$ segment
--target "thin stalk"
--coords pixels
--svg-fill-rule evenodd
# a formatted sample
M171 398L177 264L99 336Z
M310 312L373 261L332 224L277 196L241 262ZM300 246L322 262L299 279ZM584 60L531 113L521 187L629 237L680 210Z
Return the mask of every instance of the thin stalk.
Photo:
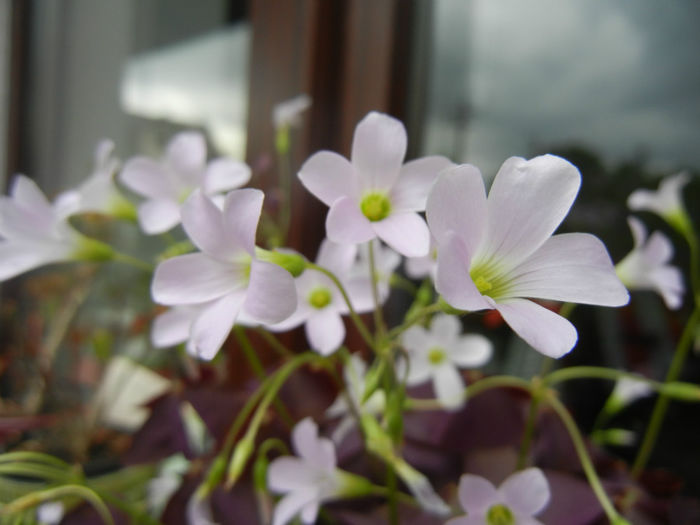
M631 474L635 478L639 477L646 465L652 452L663 423L670 400L669 396L662 391L658 397L652 412L651 418L632 468ZM686 358L695 336L697 324L700 320L700 304L694 310L684 330L677 346L670 366L665 379L665 384L677 380L682 370Z
M534 432L537 415L543 392L543 382L538 378L534 378L531 391L531 400L529 407L528 414L519 452L516 466L516 470L521 470L526 467L527 459L532 441L534 437Z
M424 307L416 312L401 325L394 328L388 332L387 337L388 339L392 340L412 326L420 322L430 315L441 311L441 306L437 303Z
M551 386L564 381L580 379L602 379L616 381L622 378L627 378L646 383L652 388L659 391L663 390L663 383L650 379L635 373L617 370L605 367L585 366L575 366L554 371L545 376L543 380L546 384Z
M326 269L313 263L307 263L307 267L320 272L327 276L336 286L340 292L349 309L350 315L362 338L369 347L376 351L375 341L362 320L356 312L343 285L337 277L333 273Z
M582 436L575 422L564 405L561 402L553 391L549 391L544 398L558 415L568 432L590 485L611 523L618 523L623 522L621 517L615 508L604 489L590 458Z
M112 260L129 265L142 270L151 274L154 270L154 265L145 261L139 259L130 255L121 253L115 251L112 256Z
M374 248L374 244L371 240L368 244L369 264L372 288L372 294L375 307L373 316L376 330L375 338L377 346L382 337L386 332L386 326L383 317L382 306L379 299L378 282L378 274L376 270L376 265Z
M468 399L475 397L481 393L494 388L517 388L531 392L532 384L524 379L512 376L492 376L481 379L469 386L465 390L465 397ZM445 408L437 399L423 399L407 398L405 402L406 409L411 410L438 410Z
M268 344L279 356L288 359L294 357L295 355L292 351L279 341L276 337L266 330L258 326L255 330Z
M243 327L238 325L233 328L235 336L253 372L260 381L264 381L267 376L263 365L248 338ZM293 425L293 421L287 409L279 398L275 397L273 402L275 407L284 423L290 430Z

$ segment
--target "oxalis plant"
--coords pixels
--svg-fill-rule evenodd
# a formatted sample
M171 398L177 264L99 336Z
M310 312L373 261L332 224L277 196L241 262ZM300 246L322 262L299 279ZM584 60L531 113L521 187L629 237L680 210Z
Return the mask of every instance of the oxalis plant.
M95 171L85 182L49 201L31 179L17 174L0 203L0 277L4 282L43 265L67 261L128 264L150 276L150 298L159 308L149 327L151 348L176 347L191 366L215 360L229 338L235 339L235 361L247 361L257 378L242 385L236 406L209 406L207 410L224 413L225 429L216 440L194 404L182 403L180 417L189 442L187 452L90 476L77 464L14 441L0 456L1 523L59 523L89 505L103 522L168 523L180 508L179 520L190 524L229 523L446 523L450 525L517 525L543 523L631 523L646 495L640 482L670 402L700 402L700 387L678 380L699 326L700 258L697 236L681 199L689 174L664 178L657 191L637 190L628 197L631 211L657 213L688 243L690 276L671 264L673 244L661 230L648 234L640 218L628 218L635 247L615 265L602 241L589 233L555 233L573 205L582 182L577 167L557 155L506 159L488 189L479 168L434 155L404 162L408 136L400 120L372 111L356 125L350 160L332 151L315 152L297 171L302 185L328 208L325 237L313 262L286 245L292 208L290 142L310 99L301 96L275 109L280 178L276 208L263 212L264 192L244 185L256 183L247 164L223 157L208 161L204 137L195 131L176 134L160 158L135 157L119 164L108 141L97 145ZM656 291L670 310L681 308L687 288L692 308L663 381L616 369L586 366L559 367L556 360L576 349L578 333L568 318L576 304L621 307L636 288ZM639 437L636 459L603 483L599 474L600 455L590 442L629 444L630 431L608 427L608 422L633 399L656 393L653 411ZM500 319L525 343L523 351L545 355L541 371L529 379L480 371L501 350L484 331L466 331L471 319ZM167 246L151 260L142 260L79 229L81 216L106 215L135 224L147 236L157 235ZM616 384L589 437L584 435L557 391L562 383L578 379L599 379ZM454 444L484 435L471 406L491 394L491 403L481 406L505 420L522 413L522 425L494 443L491 455L466 461ZM532 448L543 424L561 429L574 458L566 477ZM163 392L146 379L136 388L123 378L158 375L132 362L106 396L130 389L142 403ZM310 404L326 403L320 410L305 410L301 397L319 395L299 385L300 373L307 382L320 377L337 398L307 399ZM308 346L288 347L283 333L302 326ZM385 304L397 288L408 300L386 312ZM448 425L459 430L447 446L437 438ZM261 344L275 352L275 359L260 359ZM147 441L148 423L133 439ZM416 448L416 430L426 445Z

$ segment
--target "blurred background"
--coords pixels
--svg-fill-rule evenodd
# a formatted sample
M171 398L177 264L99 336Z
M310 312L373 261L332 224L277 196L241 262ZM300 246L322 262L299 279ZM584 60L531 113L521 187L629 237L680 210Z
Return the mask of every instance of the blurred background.
M254 172L250 185L268 190L276 183L272 107L303 92L314 100L292 145L294 170L317 149L330 149L348 155L355 125L370 110L386 111L407 123L410 157L442 153L454 161L476 164L489 180L507 157L553 152L566 157L582 170L584 187L564 228L592 232L603 238L616 262L632 247L623 204L632 189L657 186L659 177L700 168L700 3L693 0L575 0L499 0L201 0L0 0L0 184L5 189L14 173L27 173L51 196L82 181L92 170L92 151L99 138L111 138L121 159L137 154L158 155L175 131L194 128L205 132L212 156L224 154L248 161ZM636 370L653 377L663 376L691 302L671 316L657 296L642 293L632 306L621 310L578 308L573 314L582 340L568 363L591 363ZM322 234L326 209L294 181L294 216L289 243L313 259ZM8 355L31 354L34 309L48 289L61 291L65 285L51 281L34 295L34 307L4 306L4 367L10 367ZM658 450L697 450L698 410L673 411ZM494 367L526 377L539 370L539 355L525 349L522 340L508 338L508 351ZM601 384L601 391L572 393L572 404L584 426L591 424L610 388ZM665 224L648 214L643 217L650 228L664 230L678 247L675 263L687 270L687 249ZM88 327L75 344L89 340L95 349L116 344ZM687 187L686 202L698 225L698 178ZM10 399L27 386L6 376L2 381L3 394ZM641 431L651 400L625 424ZM662 457L656 463L672 463L692 479L692 462ZM3 301L21 295L15 283L2 286ZM20 341L6 327L24 314ZM688 378L699 377L697 354L687 364ZM81 381L93 372L81 369L70 377ZM145 330L123 321L127 331ZM673 422L685 432L674 434Z

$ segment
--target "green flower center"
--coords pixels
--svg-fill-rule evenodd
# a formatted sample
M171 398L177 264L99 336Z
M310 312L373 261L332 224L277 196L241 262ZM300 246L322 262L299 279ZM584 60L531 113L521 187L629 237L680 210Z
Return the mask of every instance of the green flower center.
M494 299L502 298L508 294L510 286L507 277L502 274L497 267L492 264L475 264L470 271L470 276L478 291L483 295L487 295Z
M440 364L446 360L446 353L442 348L438 347L432 347L428 352L428 360L431 364L436 365Z
M312 290L308 297L308 301L310 305L317 309L321 309L327 306L331 301L332 297L331 293L328 289L323 287L319 287Z
M387 196L381 192L372 192L365 195L360 202L360 209L366 218L373 222L381 221L389 215L391 210L391 204Z
M515 518L511 510L506 506L502 504L496 504L489 508L486 514L486 521L487 525L515 525Z

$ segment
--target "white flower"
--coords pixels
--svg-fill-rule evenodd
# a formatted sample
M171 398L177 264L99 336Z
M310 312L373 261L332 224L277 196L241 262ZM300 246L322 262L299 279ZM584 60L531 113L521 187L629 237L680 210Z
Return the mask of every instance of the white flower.
M452 164L447 158L435 156L418 159L403 165L407 140L405 128L401 122L387 115L371 112L356 127L352 147L351 162L334 152L324 151L317 153L305 162L298 175L306 188L330 208L326 221L327 236L334 242L356 244L378 237L402 255L414 257L428 254L429 234L425 221L416 213L424 210L428 191L439 171Z
M311 97L305 94L301 94L293 98L284 101L274 106L273 111L273 122L276 129L286 128L299 126L301 122L301 114L311 106L312 102Z
M172 258L160 263L155 271L152 286L152 296L156 302L168 305L198 305L208 303L191 324L188 342L188 351L204 359L212 359L224 342L241 312L251 319L264 323L278 323L293 313L296 305L296 294L291 274L276 264L258 260L255 250L255 237L264 197L261 191L253 189L231 191L226 197L222 210L200 192L196 192L184 204L182 210L183 227L192 241L201 251Z
M673 176L667 177L662 180L657 191L642 189L634 191L628 198L627 204L630 209L635 211L642 210L651 211L662 217L674 226L683 228L687 220L685 209L682 198L682 192L683 188L691 178L684 171Z
M660 294L667 306L671 309L678 309L682 304L682 298L684 291L684 285L681 271L676 267L668 264L673 255L673 245L666 235L658 231L654 232L647 239L647 232L642 222L633 217L629 217L628 221L634 241L634 246L631 252L617 264L615 268L618 276L629 289L636 290L653 290Z
M462 475L458 489L458 497L462 507L468 515L449 520L445 525L542 525L533 516L539 514L547 505L550 499L550 490L547 480L541 470L536 468L529 468L510 475L498 488L487 480L478 476L467 474Z
M14 177L9 196L0 196L0 281L7 280L25 272L50 263L73 260L95 260L108 259L113 253L109 247L81 235L71 227L66 220L48 200L32 180L22 175Z
M95 166L91 176L75 189L64 192L57 197L54 205L57 209L59 214L66 216L80 213L91 212L100 213L128 219L135 219L135 210L132 204L124 198L114 183L113 177L119 165L118 160L112 156L114 144L111 140L103 139L97 145L95 151Z
M407 385L416 385L431 379L438 399L446 408L457 408L463 404L466 399L464 394L465 384L457 368L474 368L483 365L491 358L492 346L489 340L480 335L469 335L461 336L461 325L455 317L444 314L434 316L429 331L417 325L410 327L403 335L402 342L408 354L408 365Z
M405 270L407 275L413 279L420 279L429 278L434 282L436 278L437 266L437 249L436 242L431 234L430 249L427 255L421 257L407 258L405 262Z
M367 491L369 484L362 478L336 468L335 448L330 440L318 436L318 429L312 418L306 418L297 424L292 431L292 446L297 457L285 456L277 458L269 465L267 476L268 486L271 491L286 494L275 506L272 525L284 525L298 514L304 524L310 524L315 522L321 503L335 498L357 496Z
M433 187L426 207L428 223L438 244L438 263L436 289L451 306L464 310L497 309L514 331L535 349L550 357L561 357L573 347L577 339L576 330L570 322L527 298L616 306L625 305L629 299L629 294L617 277L607 251L601 241L592 235L577 233L552 235L571 207L580 186L580 174L574 166L559 157L544 155L528 161L515 157L508 159L497 173L487 199L481 172L473 166L463 165L443 172Z
M326 411L326 416L331 418L342 417L332 436L334 443L339 444L356 423L353 413L377 415L384 412L386 399L384 391L380 389L375 390L363 404L362 400L366 387L365 377L367 366L358 354L352 354L343 371L346 389L345 394L341 392L333 403Z
M274 331L287 331L304 323L307 338L312 349L323 355L328 355L340 347L345 338L345 327L341 316L348 313L348 307L342 295L334 283L325 274L313 269L308 269L295 279L297 302L296 311L286 320L268 327ZM354 309L358 312L366 312L372 309L370 282L366 275L362 278L349 278L357 251L356 246L335 244L325 239L321 245L316 264L329 270L340 280L347 292Z
M641 398L651 395L654 391L647 382L638 380L628 377L621 377L617 382L604 407L604 411L609 415L616 413L626 406Z
M149 481L146 488L146 503L150 514L155 517L160 517L174 493L178 490L183 481L183 477L189 468L190 463L181 452L167 458L160 463L156 476Z
M154 319L151 330L151 342L155 348L164 348L178 345L187 341L190 337L190 331L193 323L197 318L212 302L206 302L199 304L191 304L173 306L173 307L160 314Z
M391 276L399 265L401 261L401 256L392 249L383 245L377 240L372 240L371 243L374 251L375 277L377 280L378 301L382 304L388 299L390 292ZM369 243L359 246L357 259L350 271L351 280L367 280L371 282L369 250ZM362 289L371 294L361 302L358 296L358 299L363 305L365 301L370 301L373 308L374 306L371 287L371 283L369 287L360 288L357 292L356 297Z
M55 501L39 504L36 509L37 520L40 525L58 525L63 518L65 511L63 503Z
M160 162L144 157L135 157L126 162L119 179L131 190L147 199L138 207L138 216L141 227L146 234L164 233L181 222L180 209L181 205L196 189L200 189L205 195L212 196L245 185L250 180L250 168L244 163L226 158L217 158L206 164L206 145L203 135L195 132L183 132L176 135L167 145L165 155Z

